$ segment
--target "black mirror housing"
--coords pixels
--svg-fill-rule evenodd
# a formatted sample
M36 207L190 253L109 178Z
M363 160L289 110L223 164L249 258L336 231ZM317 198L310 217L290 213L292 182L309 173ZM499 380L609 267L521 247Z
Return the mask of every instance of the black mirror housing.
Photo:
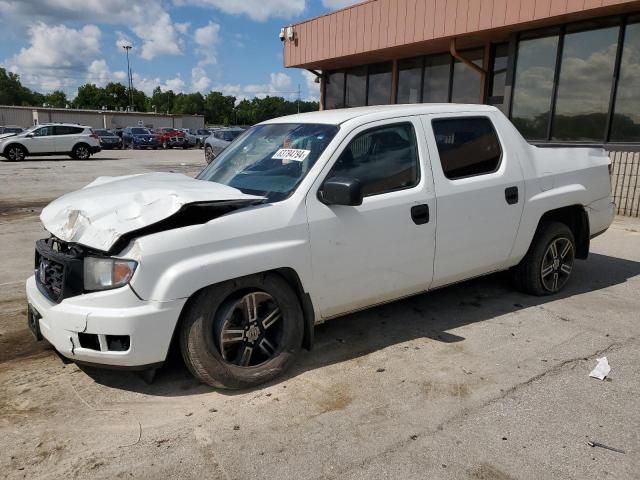
M363 199L362 190L362 185L359 179L351 178L333 177L327 180L324 184L322 190L322 200L324 204L333 205L358 206L362 204Z

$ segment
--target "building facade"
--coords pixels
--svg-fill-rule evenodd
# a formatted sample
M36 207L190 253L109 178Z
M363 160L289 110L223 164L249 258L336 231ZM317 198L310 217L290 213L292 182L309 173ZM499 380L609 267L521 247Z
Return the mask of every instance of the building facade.
M530 143L543 146L562 145L596 145L625 154L630 166L624 179L625 191L633 191L638 179L640 140L640 0L371 0L290 26L284 42L284 66L308 69L317 75L321 84L321 106L325 109L396 103L443 102L492 104L502 110ZM640 201L634 194L630 205L638 205Z
M165 127L180 128L204 128L204 115L161 114L155 113L74 109L6 106L0 106L0 125L17 125L25 128L33 125L49 123L75 123L90 126L96 128L105 128L109 129L130 126L142 126L150 128L161 128Z

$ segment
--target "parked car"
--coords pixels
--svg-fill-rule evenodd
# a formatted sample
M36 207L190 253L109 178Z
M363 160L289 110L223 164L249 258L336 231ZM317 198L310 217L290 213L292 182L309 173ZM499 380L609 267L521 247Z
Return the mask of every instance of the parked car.
M180 131L169 127L165 128L157 129L156 132L159 137L162 148L166 149L179 147L185 149L190 147L186 139L186 134L182 131Z
M213 130L210 136L205 139L204 146L205 159L208 164L214 159L225 149L239 136L246 130L238 127L234 128L226 128Z
M311 348L314 325L330 318L497 271L511 270L517 288L536 296L560 293L574 273L575 259L586 259L591 239L609 228L614 212L610 189L609 158L604 150L592 148L538 148L528 144L500 110L486 105L425 104L330 110L274 119L252 127L194 179L181 174L154 173L120 177L101 177L83 189L65 195L45 207L40 218L50 236L36 242L35 273L26 283L30 325L36 336L43 335L64 356L77 361L137 368L156 367L165 360L172 338L177 338L187 367L202 382L221 388L246 388L275 378L293 364L301 347Z
M68 155L75 159L84 160L89 159L91 155L101 151L100 143L98 137L93 131L91 127L74 124L60 124L39 125L12 136L0 139L0 153L7 159L11 161L21 161L27 157L63 154Z
M7 137L5 136L10 136L10 134L17 134L23 132L25 129L21 127L17 126L0 126L0 135L3 138Z
M113 132L109 130L103 129L94 129L94 131L98 136L100 143L102 149L119 149L123 148L122 138Z
M146 128L140 127L125 127L122 132L122 136L123 148L142 149L140 148L153 149L158 149L161 145L160 136Z
M194 146L198 148L203 148L205 140L211 135L211 131L207 129L182 129L185 131L187 139L190 145Z

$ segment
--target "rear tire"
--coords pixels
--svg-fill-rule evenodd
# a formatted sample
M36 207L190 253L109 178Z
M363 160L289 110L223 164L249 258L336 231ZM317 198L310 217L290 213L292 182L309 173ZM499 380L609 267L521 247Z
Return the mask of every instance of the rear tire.
M540 225L535 235L529 250L523 260L513 270L514 281L518 289L526 293L538 296L552 295L559 292L567 285L574 267L576 246L574 236L570 228L565 224L558 222L545 222Z
M275 274L260 274L244 277L206 288L193 300L185 314L179 335L182 354L187 367L198 380L211 386L226 389L239 389L253 387L271 380L285 372L293 363L301 347L303 336L303 314L297 295L283 278Z
M91 153L88 145L84 144L78 144L73 148L71 157L77 160L87 160L91 157Z

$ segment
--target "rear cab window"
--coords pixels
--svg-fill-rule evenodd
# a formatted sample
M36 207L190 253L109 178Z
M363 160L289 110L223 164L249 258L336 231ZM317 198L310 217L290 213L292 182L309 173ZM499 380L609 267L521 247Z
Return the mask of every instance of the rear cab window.
M454 117L433 119L432 126L443 172L447 179L452 180L494 173L499 169L502 159L502 148L494 126L488 117Z

